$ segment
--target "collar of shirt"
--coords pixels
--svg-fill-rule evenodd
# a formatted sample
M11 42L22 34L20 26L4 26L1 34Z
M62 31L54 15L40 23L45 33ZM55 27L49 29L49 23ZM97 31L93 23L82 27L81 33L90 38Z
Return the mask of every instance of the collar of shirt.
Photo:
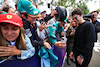
M16 39L14 42L10 41L10 44L14 46L15 46L16 42Z

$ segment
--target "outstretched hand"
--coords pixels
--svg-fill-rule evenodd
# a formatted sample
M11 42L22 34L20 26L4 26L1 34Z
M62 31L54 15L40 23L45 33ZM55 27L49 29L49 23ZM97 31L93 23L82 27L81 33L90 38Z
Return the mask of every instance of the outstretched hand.
M64 42L58 41L57 43L56 41L54 45L60 48L62 48L66 47L66 42Z
M43 23L42 24L39 28L40 32L41 31L45 28L50 27L48 26L53 27L52 25L46 25L45 22Z
M49 49L51 49L51 46L48 42L44 42L44 46Z
M55 16L53 15L58 14L58 12L54 9L53 8L51 15L51 16Z

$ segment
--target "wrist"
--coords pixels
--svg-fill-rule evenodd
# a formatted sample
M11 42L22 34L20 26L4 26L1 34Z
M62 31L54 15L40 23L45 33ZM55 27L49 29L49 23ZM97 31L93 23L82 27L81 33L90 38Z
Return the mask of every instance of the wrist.
M20 56L21 54L21 50L19 50L15 53L18 53L16 54Z
M56 42L53 44L56 45L58 43Z
M84 59L84 56L80 54L79 56L83 59Z
M40 32L41 31L44 29L41 25L39 28Z
M50 16L53 17L54 15L52 12Z
M58 42L55 42L54 45L57 46Z

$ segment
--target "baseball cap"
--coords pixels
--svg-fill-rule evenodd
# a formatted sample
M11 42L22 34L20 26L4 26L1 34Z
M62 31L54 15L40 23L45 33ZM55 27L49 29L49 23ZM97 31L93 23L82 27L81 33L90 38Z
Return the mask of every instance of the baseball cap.
M9 23L15 25L19 27L22 27L23 25L22 21L20 17L20 16L12 14L0 14L1 19L0 17L0 23Z
M17 5L17 8L20 13L28 13L26 11L22 6L22 1L23 1L25 0L20 0Z
M45 9L44 11L41 12L41 14L46 13Z
M65 7L63 6L58 6L58 8L57 6L55 10L57 10L58 14L55 14L55 19L58 21L64 21L65 20L67 15L67 11Z
M42 16L40 14L40 10L36 9L36 8L30 1L26 0L20 0L17 5L18 7L19 12L25 12L32 17L35 17ZM33 15L34 15L35 16L33 16Z

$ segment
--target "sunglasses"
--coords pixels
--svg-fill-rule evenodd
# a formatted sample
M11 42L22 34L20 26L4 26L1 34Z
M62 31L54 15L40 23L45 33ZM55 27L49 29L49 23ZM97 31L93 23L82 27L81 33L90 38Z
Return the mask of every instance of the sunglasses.
M79 16L79 15L73 18L71 19L73 20L78 18Z
M34 19L36 19L38 17L34 17L28 16Z

